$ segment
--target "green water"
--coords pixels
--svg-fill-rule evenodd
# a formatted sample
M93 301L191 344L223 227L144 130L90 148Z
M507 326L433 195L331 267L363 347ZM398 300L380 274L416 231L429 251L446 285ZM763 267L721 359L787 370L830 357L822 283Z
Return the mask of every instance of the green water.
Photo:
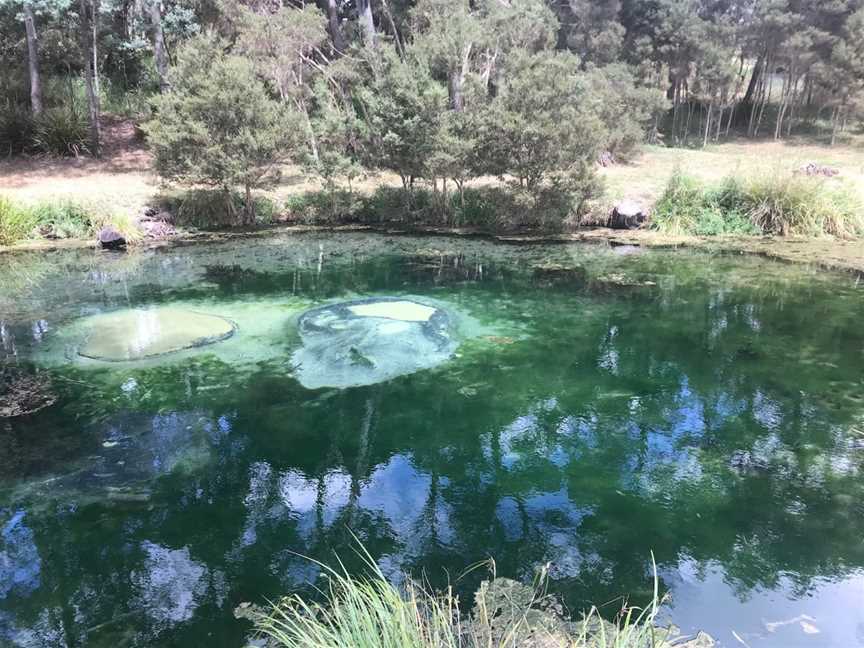
M0 256L0 359L48 372L60 400L36 415L0 421L0 646L240 646L248 627L231 613L241 601L259 602L315 584L318 570L298 553L331 562L335 551L354 569L351 533L356 533L387 574L422 573L439 586L481 558L494 557L498 574L527 580L549 562L553 588L573 611L628 595L640 602L650 591L653 550L663 590L670 594L663 616L689 632L704 628L727 646L741 646L732 631L753 647L864 647L864 375L864 300L855 278L748 257L571 245L517 247L467 240L359 235L274 236L146 251L119 256L73 251ZM395 296L431 301L458 318L460 347L450 359L432 368L363 387L305 389L293 375L297 317L307 309L340 300ZM217 344L132 363L90 363L71 352L83 318L121 308L169 305L225 316L237 324L237 335ZM483 575L476 571L458 583L467 595Z

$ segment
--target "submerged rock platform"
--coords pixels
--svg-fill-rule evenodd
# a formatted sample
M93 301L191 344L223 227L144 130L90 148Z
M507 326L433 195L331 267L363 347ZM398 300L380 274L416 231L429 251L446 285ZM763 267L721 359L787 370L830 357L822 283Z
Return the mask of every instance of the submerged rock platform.
M355 300L313 308L299 317L298 330L302 345L292 356L296 376L303 386L312 389L326 387L343 388L373 384L433 367L449 359L459 344L454 337L452 317L439 307L412 299L392 297Z
M159 307L124 310L92 316L85 323L85 337L77 352L80 357L110 362L134 361L210 344L229 338L236 332L236 324L222 317L171 307Z

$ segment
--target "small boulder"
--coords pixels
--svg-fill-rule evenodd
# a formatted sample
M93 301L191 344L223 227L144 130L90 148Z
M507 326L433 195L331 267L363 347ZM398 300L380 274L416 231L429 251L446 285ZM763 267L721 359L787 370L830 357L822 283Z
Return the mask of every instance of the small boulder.
M646 209L640 204L635 201L629 199L625 199L616 204L607 222L607 226L613 229L635 229L640 227L646 223L648 219L648 214Z
M103 227L100 231L98 237L99 246L103 249L110 250L121 250L126 248L127 242L123 235L115 229L109 226L110 227Z

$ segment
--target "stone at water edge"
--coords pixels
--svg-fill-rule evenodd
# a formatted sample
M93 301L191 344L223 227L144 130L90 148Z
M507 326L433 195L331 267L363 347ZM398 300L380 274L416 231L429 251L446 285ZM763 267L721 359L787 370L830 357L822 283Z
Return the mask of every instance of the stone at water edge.
M635 229L640 227L646 223L648 219L648 215L647 210L639 203L630 199L625 199L617 202L607 222L607 226L613 229Z
M127 243L125 237L118 231L114 228L109 226L101 229L98 235L98 241L101 248L108 250L121 250L126 248Z

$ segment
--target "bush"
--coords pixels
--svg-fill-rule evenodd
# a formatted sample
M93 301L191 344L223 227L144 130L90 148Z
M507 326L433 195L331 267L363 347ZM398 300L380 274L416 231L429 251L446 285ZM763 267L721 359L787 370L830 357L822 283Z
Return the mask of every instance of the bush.
M69 201L60 201L49 203L42 203L32 209L36 221L38 233L45 238L85 238L91 235L94 229L94 219L91 211L80 204Z
M174 216L177 225L205 229L220 229L236 226L245 206L245 198L239 191L226 192L221 190L195 189L180 194L167 199L167 208ZM267 197L255 196L252 203L256 224L270 224L279 216L279 206Z
M842 237L854 237L864 233L864 217L860 200L850 191L833 181L800 175L759 177L749 183L746 190L747 208L750 219L765 234L816 236L826 234Z
M33 120L27 107L8 102L0 108L0 155L15 155L23 152L32 146L33 128Z
M62 156L76 156L89 153L87 145L89 134L87 120L83 115L71 110L61 109L49 109L33 119L33 127L32 144L35 149L44 153Z
M676 172L670 180L664 193L655 206L653 215L655 227L668 233L706 235L742 234L795 235L816 236L826 234L842 237L854 237L864 233L864 217L859 200L850 192L834 181L792 174L767 176L745 181L734 177L727 178L716 187L706 187L694 179Z
M35 228L37 222L32 209L13 203L10 199L0 196L0 245L11 245L31 235Z
M134 217L125 212L103 212L96 208L69 201L43 202L31 207L18 204L7 198L0 197L0 245L10 245L29 237L54 238L73 238L86 239L94 236L103 227L109 226L121 233L128 242L132 243L141 239L142 234Z

